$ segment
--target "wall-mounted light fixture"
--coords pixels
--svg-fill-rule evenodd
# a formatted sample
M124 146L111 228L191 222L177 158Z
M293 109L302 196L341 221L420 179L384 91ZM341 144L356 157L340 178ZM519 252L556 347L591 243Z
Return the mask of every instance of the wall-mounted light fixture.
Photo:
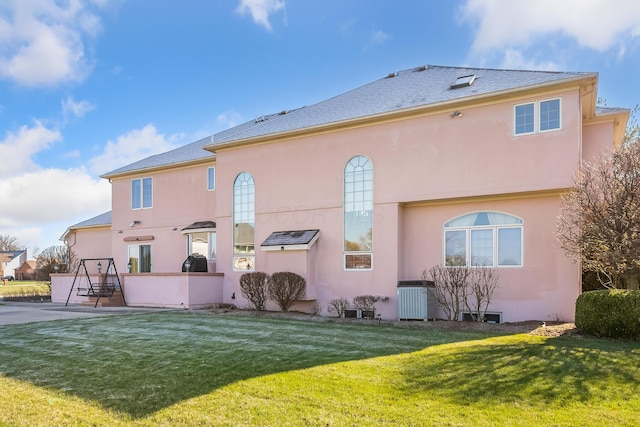
M179 229L177 227L173 227L172 230L172 231L176 231Z
M462 117L463 115L463 113L457 110L450 114L450 118L455 118Z
M129 226L131 227L135 227L137 225L141 223L141 221L135 220L131 222Z

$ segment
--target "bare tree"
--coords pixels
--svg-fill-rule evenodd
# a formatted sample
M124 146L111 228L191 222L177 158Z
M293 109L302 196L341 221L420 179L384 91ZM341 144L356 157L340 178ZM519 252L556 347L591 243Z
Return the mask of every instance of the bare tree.
M305 279L296 273L290 272L277 272L272 275L269 283L268 292L269 298L278 304L282 311L288 311L295 301L300 299L305 295L306 283Z
M263 272L250 272L243 274L240 278L240 289L243 296L248 300L250 304L255 310L264 311L268 297L268 284L270 279L269 275Z
M328 307L328 311L337 315L339 318L344 316L345 311L350 307L350 303L346 298L340 297L341 298L332 299L329 303Z
M623 145L616 150L583 165L579 174L574 177L572 189L562 196L556 234L561 246L569 257L582 264L583 270L595 272L604 287L638 289L638 276L640 272L640 143L632 142Z
M51 280L50 276L52 272L69 273L76 266L78 262L76 254L63 244L58 246L52 246L41 251L37 257L37 264L36 277L40 280Z
M423 272L422 279L426 281L430 281L434 283L435 297L448 320L459 320L463 309L464 309L468 291L467 287L467 283L470 272L470 268L466 266L454 267L447 267L440 265L436 265Z
M0 235L0 251L14 251L22 249L22 247L19 243L16 237L11 236L7 235Z
M485 316L499 283L498 270L489 267L464 265L451 267L436 265L424 271L422 275L423 281L433 282L435 297L448 320L463 320L462 312L466 311L470 313L472 320L481 322L485 320Z
M468 284L468 291L465 300L465 306L475 321L484 321L486 313L491 302L495 291L498 287L499 279L498 271L494 268L480 267L475 267L470 272Z

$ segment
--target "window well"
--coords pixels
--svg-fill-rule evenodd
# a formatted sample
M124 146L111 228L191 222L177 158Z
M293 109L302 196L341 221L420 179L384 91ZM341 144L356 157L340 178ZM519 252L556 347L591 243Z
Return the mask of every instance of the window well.
M471 86L477 77L475 74L471 74L473 75L469 75L458 77L452 84L451 82L450 88L453 89L469 86Z

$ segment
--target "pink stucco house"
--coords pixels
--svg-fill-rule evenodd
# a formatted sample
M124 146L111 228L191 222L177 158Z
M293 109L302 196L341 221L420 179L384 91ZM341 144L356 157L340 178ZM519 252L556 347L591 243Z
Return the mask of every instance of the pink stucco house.
M573 319L575 301L581 289L580 267L566 258L553 236L561 196L582 162L620 143L630 111L596 108L598 73L523 71L433 66L425 66L394 73L355 89L310 106L261 117L180 148L136 162L103 175L112 185L112 212L69 228L63 238L81 258L113 257L120 273L129 305L201 307L218 302L246 306L239 289L239 278L245 271L293 271L306 278L307 297L294 308L309 311L315 302L326 314L329 300L366 294L381 296L375 308L384 320L398 317L398 285L400 281L419 280L424 270L436 264L490 265L499 269L500 284L490 310L500 314L502 321ZM181 272L186 256L197 253L207 257L207 272ZM52 299L68 298L70 277L58 274L53 283L60 290Z

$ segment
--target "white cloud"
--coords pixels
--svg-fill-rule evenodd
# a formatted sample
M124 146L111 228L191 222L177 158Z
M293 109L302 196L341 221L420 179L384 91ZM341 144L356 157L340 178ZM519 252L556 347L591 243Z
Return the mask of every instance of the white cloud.
M373 44L380 45L386 42L391 36L390 34L385 32L381 30L377 30L372 33L371 38L371 43Z
M480 56L488 51L513 48L525 48L550 35L562 35L575 40L578 45L599 51L603 51L615 48L618 53L624 51L619 44L620 38L627 36L633 39L640 31L640 9L637 4L637 0L619 0L613 3L609 0L546 0L524 1L480 0L468 0L460 9L462 22L472 22L477 28L473 45L473 51Z
M46 128L40 122L36 122L33 127L23 126L16 132L9 132L6 136L4 140L0 141L0 159L2 159L2 164L0 168L0 178L7 177L26 172L30 172L38 169L38 167L32 160L32 156L39 152L48 148L54 143L60 141L62 138L59 131Z
M72 115L76 117L82 117L87 113L95 109L95 106L87 101L83 101L77 102L69 95L66 99L61 101L63 113L65 119Z
M54 85L61 82L74 81L82 81L91 69L90 62L86 56L85 42L89 39L97 36L102 30L100 17L88 9L89 4L84 0L70 0L63 2L32 0L5 0L0 7L0 78L9 79L26 86Z
M32 159L36 154L46 150L62 139L59 131L46 128L40 121L30 126L23 126L16 131L8 133L0 143L0 157L3 161L0 171L0 233L17 237L20 243L27 246L44 248L53 245L68 226L79 221L103 212L109 209L111 192L109 182L91 176L84 168L64 170L60 169L44 169L35 164Z
M270 32L272 28L269 19L269 15L278 11L284 8L285 14L285 23L286 21L286 6L284 0L240 0L239 4L236 10L236 12L242 15L249 13L256 24L261 25Z
M90 159L89 163L92 171L100 174L105 173L155 154L163 153L178 147L177 142L183 138L182 135L172 135L168 137L158 132L153 124L148 124L144 128L133 130L123 135L120 135L115 141L108 141L105 146L102 154Z
M238 125L242 123L243 121L241 114L233 110L229 110L220 114L216 117L217 127L221 129L225 130Z
M556 63L548 60L540 61L525 54L521 51L516 49L505 49L502 62L499 68L510 69L544 70L547 71L556 71L562 68Z

